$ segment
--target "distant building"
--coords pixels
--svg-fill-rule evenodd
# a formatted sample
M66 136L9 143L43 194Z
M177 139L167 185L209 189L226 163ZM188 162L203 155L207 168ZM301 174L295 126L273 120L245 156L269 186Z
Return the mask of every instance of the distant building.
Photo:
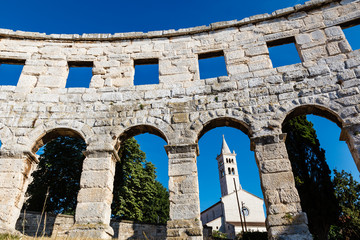
M213 228L211 229L227 233L229 238L234 238L236 234L242 232L242 228L246 225L247 231L266 231L265 222L265 216L263 208L264 200L250 193L243 189L240 184L235 151L231 152L223 135L223 140L221 152L217 157L218 164L221 193L220 201L216 203L201 213L202 224ZM240 211L242 215L242 220L240 220Z

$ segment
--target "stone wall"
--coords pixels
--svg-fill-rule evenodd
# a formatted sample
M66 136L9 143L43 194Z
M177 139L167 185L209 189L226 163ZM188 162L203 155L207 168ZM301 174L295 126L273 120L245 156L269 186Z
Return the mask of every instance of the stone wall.
M25 235L35 237L41 237L43 236L56 238L57 237L61 237L65 238L69 236L69 232L72 228L75 222L73 217L75 216L59 214L58 215L54 214L45 213L42 215L38 212L22 212L16 224L15 229ZM141 239L148 240L161 240L166 239L166 225L137 223L130 221L122 220L124 221L119 221L111 220L110 225L113 228L114 232L113 238L121 240L128 240L132 239L141 240Z
M112 221L111 224L115 232L114 237L120 240L136 239L137 240L165 240L167 235L166 226L167 225L155 224L143 224L135 223L131 221L122 221L118 222Z
M87 143L87 149L82 173L74 226L69 235L108 238L114 234L109 224L115 162L119 159L116 153L122 141L135 135L147 132L162 137L167 143L166 149L169 159L170 218L167 227L167 239L202 239L196 158L199 152L197 144L202 135L215 127L228 126L240 129L249 136L259 169L263 193L267 211L267 228L271 239L311 239L307 226L306 214L302 212L284 142L285 136L280 128L285 120L301 114L316 114L334 121L342 130L341 139L346 141L357 165L360 170L359 104L360 50L353 50L344 35L343 28L357 24L360 18L360 3L356 0L313 0L301 5L279 10L273 13L253 16L244 19L217 23L202 27L141 33L95 34L74 35L33 33L0 29L0 63L24 64L17 86L0 86L0 93L0 194L0 227L2 231L12 232L19 217L30 175L38 163L36 151L49 140L61 135L81 137ZM301 59L300 63L274 68L270 59L268 47L287 42L294 42ZM200 80L198 57L219 55L224 54L228 76ZM134 64L154 62L155 58L159 65L159 84L133 86ZM77 66L92 66L93 75L88 88L65 88L69 68Z
M43 236L52 237L50 236L57 237L66 237L70 228L74 225L74 216L60 214L58 215L46 213L42 214L37 212L26 212L21 214L16 223L15 229L21 233L28 236L39 237Z

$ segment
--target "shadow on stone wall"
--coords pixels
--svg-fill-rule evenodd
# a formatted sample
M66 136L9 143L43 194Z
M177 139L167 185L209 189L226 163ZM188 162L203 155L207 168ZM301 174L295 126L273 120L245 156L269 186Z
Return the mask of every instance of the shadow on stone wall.
M28 236L56 236L63 237L67 236L67 231L71 228L74 223L74 216L69 215L44 213L42 217L41 214L42 213L29 211L28 212L22 213L17 221L15 229Z
M137 223L130 221L123 220L121 221L111 221L110 225L114 230L114 234L113 238L121 240L135 239L138 240L148 240L146 239L153 240L165 240L166 238L166 225L162 224L151 224Z
M46 213L42 216L40 212L31 212L21 213L21 214L16 224L16 230L17 230L25 235L35 237L46 236L51 237L67 237L68 231L74 225L74 216L59 214L58 215ZM160 224L143 224L125 220L121 221L112 220L110 224L114 231L113 239L126 240L130 239L145 240L166 240L166 225Z

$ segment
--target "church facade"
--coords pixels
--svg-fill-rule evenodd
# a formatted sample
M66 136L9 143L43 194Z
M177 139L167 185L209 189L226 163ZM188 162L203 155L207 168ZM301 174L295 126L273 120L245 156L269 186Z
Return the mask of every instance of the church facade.
M217 157L221 194L220 201L205 210L201 214L201 220L203 224L215 230L225 233L227 233L228 238L234 238L235 235L243 231L266 231L265 222L265 216L263 206L264 200L250 193L242 188L239 179L236 157L235 151L231 152L226 142L224 136L223 138L221 152Z

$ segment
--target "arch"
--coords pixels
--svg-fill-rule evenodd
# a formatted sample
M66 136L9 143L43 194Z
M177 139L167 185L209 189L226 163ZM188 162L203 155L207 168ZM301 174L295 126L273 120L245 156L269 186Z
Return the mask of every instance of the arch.
M81 133L76 130L68 128L55 128L53 129L52 129L43 133L43 134L38 137L31 149L32 152L35 153L43 146L47 143L56 138L60 136L66 136L70 137L79 138L85 141L86 142L85 138Z
M250 126L244 122L240 120L230 117L219 117L221 118L216 118L209 121L204 124L200 130L197 135L198 135L197 142L198 142L201 137L206 133L211 130L218 127L224 127L224 126L228 127L232 127L236 129L240 130L250 137L252 134Z
M120 142L121 142L127 139L144 133L148 133L153 134L161 138L168 143L167 137L165 135L161 130L154 126L147 124L140 124L142 125L138 125L132 126L128 128L120 134L119 138Z
M27 134L28 139L24 141L26 143L27 147L31 152L36 153L37 150L48 142L55 138L59 136L65 136L81 138L88 145L92 136L95 134L90 127L84 123L74 120L63 120L60 122L56 121L46 122L37 126L37 127Z
M310 104L305 104L307 105L298 106L290 110L285 117L282 122L282 125L291 119L298 116L303 115L313 114L318 116L323 117L333 122L339 126L341 129L343 126L343 121L338 114L331 110L325 107L320 105Z

